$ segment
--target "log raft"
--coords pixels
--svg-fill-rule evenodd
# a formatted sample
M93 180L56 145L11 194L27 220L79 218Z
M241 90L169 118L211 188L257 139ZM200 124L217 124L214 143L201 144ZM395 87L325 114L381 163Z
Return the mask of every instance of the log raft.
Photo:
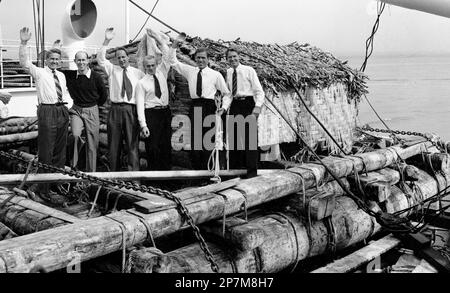
M293 269L300 261L310 257L321 255L338 251L363 241L379 232L382 228L373 218L358 208L354 201L345 196L337 196L336 201L336 207L329 219L313 222L309 233L307 224L296 216L283 210L265 215L260 215L246 222L241 219L232 218L226 221L225 235L220 221L208 225L204 229L216 237L216 241L208 243L222 273L275 273L287 269ZM199 244L195 243L170 252L166 254L156 253L145 248L136 252L134 256L136 263L141 264L140 258L144 258L149 264L145 267L138 265L133 267L132 271L142 273L163 271L167 273L212 273L211 269L203 254ZM425 199L432 196L438 191L438 185L434 178L423 171L419 171L422 177L422 183L428 187L421 189ZM399 243L397 240L390 240L387 246L374 247L382 253ZM408 195L395 193L391 197L405 197ZM361 263L367 262L372 259L364 258ZM450 178L439 177L440 181ZM380 209L375 204L373 210Z
M56 270L64 267L72 261L74 252L83 261L99 257L120 250L124 237L127 248L143 242L149 237L146 227L141 221L145 221L150 228L154 237L166 235L187 227L175 208L171 208L148 214L141 214L134 209L122 211L106 216L73 224L68 227L61 227L15 238L0 242L0 272L28 272L37 266L42 267L48 271ZM205 200L189 203L187 207L195 222L199 224L222 217L224 212L229 215L242 211L244 207L250 208L261 204L299 192L304 188L308 189L315 186L319 182L327 182L330 178L323 166L316 164L303 164L286 170L279 170L250 179L241 181L233 187L222 191L214 197L210 193ZM353 172L372 171L388 167L394 163L400 157L404 159L420 153L426 148L428 143L421 143L406 148L402 148L397 146L346 158L327 158L323 160L338 177L344 177L349 175ZM313 240L317 238L320 244L314 246L308 251L308 255L317 255L326 250L326 243L323 239L326 234L326 227L318 221L313 231L317 236L312 235ZM341 247L345 247L357 240L363 240L374 232L373 219L366 215L369 219L364 222L366 228L356 236L340 240ZM347 235L348 231L335 232ZM343 223L335 223L336 228ZM361 220L354 223L363 223Z

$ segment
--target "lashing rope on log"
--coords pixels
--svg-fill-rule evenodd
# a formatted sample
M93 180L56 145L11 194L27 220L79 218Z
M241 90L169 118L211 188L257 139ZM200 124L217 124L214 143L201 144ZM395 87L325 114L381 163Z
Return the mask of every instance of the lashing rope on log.
M221 183L220 170L220 151L224 150L223 133L223 128L221 116L217 113L221 107L221 103L220 99L216 97L215 100L216 107L215 122L215 146L208 160L207 167L208 171L214 171L214 176L211 180L217 183Z
M200 230L193 219L182 200L173 193L169 191L156 188L150 186L146 186L135 183L118 180L99 178L82 172L69 169L60 168L33 160L31 164L36 167L49 171L59 173L73 177L78 178L106 187L115 186L113 187L125 188L146 193L152 193L166 198L175 202L179 213L192 229L196 238L199 242L201 248L204 253L206 258L210 264L213 272L219 272L219 268L205 240L202 236ZM16 154L0 151L0 156L9 159L29 163L29 161Z

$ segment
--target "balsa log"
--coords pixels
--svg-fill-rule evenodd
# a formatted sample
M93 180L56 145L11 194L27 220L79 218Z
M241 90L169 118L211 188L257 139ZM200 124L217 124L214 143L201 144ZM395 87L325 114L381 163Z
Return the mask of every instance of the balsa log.
M24 235L48 229L81 221L80 219L68 214L46 206L20 196L16 196L10 200L10 201L0 212L0 223L1 221L20 235ZM0 191L0 204L14 193L9 192Z
M410 208L416 205L422 201L433 196L446 188L449 184L449 177L442 174L437 174L432 176L426 172L412 166L409 166L409 170L415 169L414 174L416 181L409 182L411 184L404 185L400 188L399 186L393 186L391 194L385 202L386 212L392 213ZM401 214L399 216L405 217L411 214L415 210L411 210ZM434 207L437 204L425 204L423 208Z
M445 173L450 173L450 155L445 153L424 153L413 157L408 160L408 163L418 167L423 170L426 170L430 172L434 172L441 171Z
M136 210L118 212L107 216L85 221L81 224L74 224L69 227L59 227L50 231L44 231L0 242L0 272L26 272L38 265L50 271L65 267L71 260L75 251L81 262L120 250L124 236L128 247L141 243L146 240L148 234L145 226L136 215ZM292 168L288 170L279 170L250 179L243 180L234 187L220 192L220 195L187 205L189 212L197 224L223 217L224 204L227 215L242 211L245 207L250 208L301 191L303 183L307 189L315 186L317 181L324 181L324 167L316 164L304 164L298 168ZM324 161L335 171L338 177L349 176L355 167L358 172L362 171L365 165L368 171L384 168L395 162L399 155L404 159L421 152L425 144L418 144L407 148L395 147L362 154L357 158L339 159L329 158ZM175 208L162 211L140 215L152 230L154 237L170 234L185 227L184 220ZM319 245L309 252L315 255L326 249ZM355 239L346 237L342 242L351 243ZM24 256L34 256L25 262ZM323 226L320 230L327 229Z
M28 141L36 139L38 136L38 131L31 131L33 132L21 133L6 135L4 135L0 136L0 144L15 143L17 142Z
M220 269L220 273L273 273L288 269L293 269L300 260L326 252L329 243L328 230L324 222L320 221L313 224L310 236L306 226L298 218L287 213L279 213L257 217L245 224L235 226L241 232L245 231L247 235L242 234L240 238L248 242L242 244L239 249L230 250L229 246L225 246L212 243L208 244ZM338 197L336 209L332 217L332 224L335 228L337 250L344 248L362 241L380 229L372 218L359 209L353 201L346 197ZM195 243L168 253L164 255L154 253L153 260L149 255L149 251L145 251L146 257L149 264L158 264L159 267L149 265L144 272L163 270L168 273L212 273L211 269L199 245ZM232 242L231 247L238 243Z
M32 125L34 126L18 126L4 127L0 127L0 135L6 135L20 133L27 129L28 132L32 131L36 131L38 130L38 126L36 125Z
M21 126L27 126L36 122L37 118L38 117L23 117L19 118L12 118L0 123L0 127L4 127Z
M296 217L291 217L285 213L278 213L250 220L248 223L239 219L232 218L227 225L223 240L229 242L231 247L236 247L238 251L228 252L231 258L219 264L223 272L244 272L235 270L242 261L246 269L256 269L247 272L277 272L284 268L289 268L300 260L291 256L296 247L301 248L298 243L310 243L307 255L309 257L326 253L330 246L330 230L324 221L312 223L311 234L303 234L298 231L306 231L299 228L306 224L298 222ZM342 249L359 242L375 234L381 228L374 219L360 210L352 200L345 196L341 196L336 199L336 208L331 217L331 222L335 235L334 239L336 250ZM196 273L203 272L211 272L207 262L201 258L201 252L198 244L193 244L168 253L164 257L155 255L153 263L166 262L163 266L167 272L173 273L184 272ZM425 199L434 195L438 188L436 181L424 171L417 171L421 176L420 182L417 183ZM221 237L220 223L209 227L206 229L217 237ZM227 248L214 245L219 260L223 260L223 255L227 255ZM401 199L407 195L403 193L394 193L390 196ZM290 224L281 229L276 229L284 222L278 218L281 217ZM392 212L396 212L408 206L397 205ZM297 250L297 254L306 255L305 250ZM410 195L417 196L419 192L411 191ZM255 264L260 264L261 268L255 268ZM297 243L299 246L292 246L292 242ZM277 222L272 222L271 219L277 218ZM289 239L294 237L295 241ZM439 179L444 181L444 177Z

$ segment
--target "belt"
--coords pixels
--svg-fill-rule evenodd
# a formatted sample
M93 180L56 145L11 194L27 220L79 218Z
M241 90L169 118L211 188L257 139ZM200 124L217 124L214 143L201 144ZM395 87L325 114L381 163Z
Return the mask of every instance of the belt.
M156 110L167 109L170 107L168 106L154 106L156 107L148 108L150 110Z
M46 104L42 103L39 105L50 106L61 106L69 104L67 102L63 102L63 103Z
M132 106L136 106L135 104L127 103L124 102L116 103L113 102L112 105L122 106L126 106L128 105Z
M239 97L237 96L232 98L234 99L232 100L242 100L251 99L249 98L253 99L253 96L243 96Z

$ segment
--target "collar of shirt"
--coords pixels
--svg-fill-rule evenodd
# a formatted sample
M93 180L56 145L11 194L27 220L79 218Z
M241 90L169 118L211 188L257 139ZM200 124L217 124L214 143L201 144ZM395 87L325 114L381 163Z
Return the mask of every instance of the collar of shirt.
M51 69L47 66L45 66L45 70L50 73L53 74L53 70ZM55 73L56 73L59 71L55 69Z
M159 71L157 70L154 75L157 76L159 82L160 80ZM148 74L145 75L149 78L153 79L153 74L146 73Z
M77 72L76 78L79 79L77 78L81 75L85 75L89 80L91 76L91 72L92 72L90 68L89 68L86 74L79 74L78 69Z

